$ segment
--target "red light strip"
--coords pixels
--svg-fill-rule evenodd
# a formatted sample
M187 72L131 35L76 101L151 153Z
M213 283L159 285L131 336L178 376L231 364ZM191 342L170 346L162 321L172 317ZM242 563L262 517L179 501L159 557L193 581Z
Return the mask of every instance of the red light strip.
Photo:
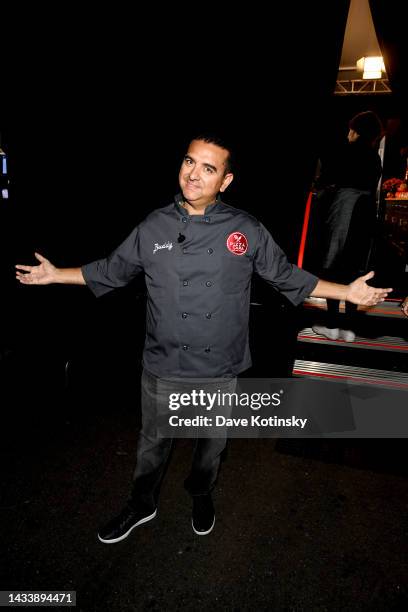
M310 192L306 204L304 218L302 232L297 265L302 269L305 248L308 229L309 222L310 218L310 214L312 198L312 192Z

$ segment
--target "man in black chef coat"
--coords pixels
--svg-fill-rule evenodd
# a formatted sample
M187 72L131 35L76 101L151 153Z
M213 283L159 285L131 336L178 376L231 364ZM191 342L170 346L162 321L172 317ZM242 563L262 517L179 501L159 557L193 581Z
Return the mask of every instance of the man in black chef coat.
M217 388L232 390L237 375L251 366L248 338L248 325L251 277L255 272L282 293L296 306L308 296L342 299L355 303L371 305L383 301L390 290L370 287L365 283L374 273L360 277L348 286L323 281L290 263L265 227L248 213L225 204L220 197L233 179L230 151L222 141L213 137L201 136L192 140L182 163L179 176L181 192L170 205L153 211L109 257L75 268L57 268L41 255L35 254L40 263L36 266L17 265L17 278L23 284L41 284L58 283L87 285L97 297L128 283L138 274L144 272L147 289L146 340L143 355L142 396L142 425L137 448L137 460L130 499L121 513L99 531L98 538L105 543L116 543L127 537L133 529L156 517L158 492L172 440L159 437L156 430L157 395L171 393L175 380L199 378L217 379ZM214 527L215 515L210 492L215 483L225 438L198 438L195 445L191 471L184 484L193 498L192 526L195 533L206 536Z

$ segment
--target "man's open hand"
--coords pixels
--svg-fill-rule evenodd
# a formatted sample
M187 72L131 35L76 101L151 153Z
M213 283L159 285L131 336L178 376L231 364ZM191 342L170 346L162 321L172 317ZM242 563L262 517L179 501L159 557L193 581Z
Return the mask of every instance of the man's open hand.
M393 290L390 288L375 288L368 285L366 281L374 277L374 272L372 271L358 278L347 286L348 287L346 299L350 302L357 304L371 306L384 301L388 294Z
M44 285L56 282L56 274L57 268L47 259L38 253L35 253L35 257L41 263L35 266L21 265L20 264L16 265L16 278L23 284Z
M401 304L401 308L403 313L407 316L408 316L408 295L403 302Z

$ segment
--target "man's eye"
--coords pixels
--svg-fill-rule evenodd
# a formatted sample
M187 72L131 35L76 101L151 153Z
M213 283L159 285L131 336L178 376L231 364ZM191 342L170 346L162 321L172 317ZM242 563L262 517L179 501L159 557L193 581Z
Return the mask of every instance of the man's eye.
M214 172L214 170L212 168L208 167L206 167L206 173L208 173L213 174Z
M190 165L192 164L192 160L187 158L183 161L185 161L186 165Z

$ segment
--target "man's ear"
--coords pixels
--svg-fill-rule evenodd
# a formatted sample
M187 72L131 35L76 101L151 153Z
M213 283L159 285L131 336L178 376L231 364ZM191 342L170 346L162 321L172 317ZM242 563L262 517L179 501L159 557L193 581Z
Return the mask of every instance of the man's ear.
M234 176L233 173L227 173L224 178L223 182L220 188L220 192L224 192L233 180Z

